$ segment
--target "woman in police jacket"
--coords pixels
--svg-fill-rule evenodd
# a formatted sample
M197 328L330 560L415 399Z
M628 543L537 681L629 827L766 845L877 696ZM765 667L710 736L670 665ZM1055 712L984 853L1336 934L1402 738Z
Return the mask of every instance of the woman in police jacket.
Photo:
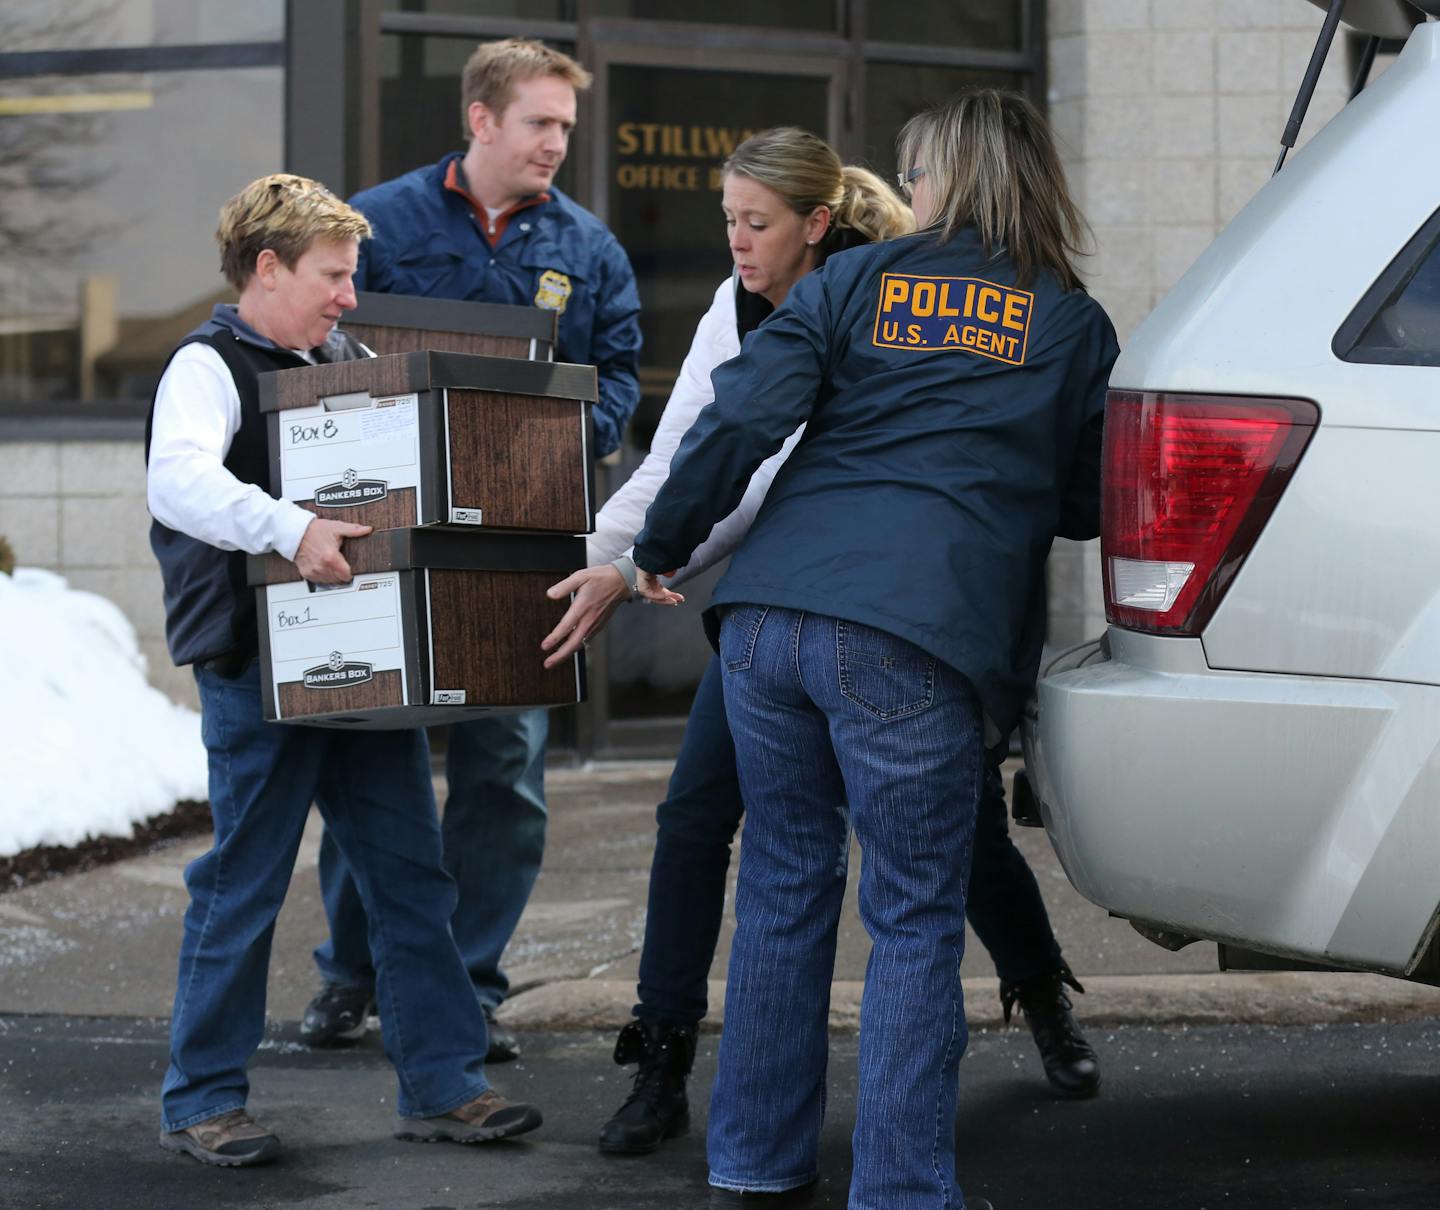
M841 253L795 285L784 304L713 377L715 396L684 439L633 550L642 594L658 604L681 600L655 577L683 565L717 520L735 508L756 468L804 421L806 427L714 595L726 704L747 809L722 1043L709 1120L710 1184L726 1189L776 1193L814 1182L824 1098L827 1011L851 826L863 850L859 909L874 943L863 999L851 1210L963 1207L953 1168L957 1067L967 1041L960 982L966 884L985 746L1010 730L1037 671L1045 620L1043 564L1064 512L1097 515L1099 434L1107 375L1118 351L1112 326L1072 268L1083 229L1043 118L1019 95L983 89L910 120L900 135L901 180L912 190L918 234Z

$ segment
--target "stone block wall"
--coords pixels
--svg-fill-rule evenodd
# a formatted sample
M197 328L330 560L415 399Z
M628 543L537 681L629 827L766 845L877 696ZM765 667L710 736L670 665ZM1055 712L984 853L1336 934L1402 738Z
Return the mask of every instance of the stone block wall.
M14 547L18 565L44 568L62 574L74 588L98 593L118 605L136 628L142 650L148 662L150 681L176 700L193 706L198 703L191 674L173 666L165 648L161 582L158 567L148 545L149 516L146 507L142 438L116 440L0 439L0 531Z
M1094 252L1082 270L1093 294L1106 306L1122 343L1225 225L1268 180L1279 152L1280 138L1325 14L1304 0L1049 0L1049 109L1076 198L1094 229ZM1050 564L1052 647L1065 647L1104 630L1099 543L1059 543ZM1339 110L1349 92L1349 66L1343 35L1337 37L1301 131L1301 144Z

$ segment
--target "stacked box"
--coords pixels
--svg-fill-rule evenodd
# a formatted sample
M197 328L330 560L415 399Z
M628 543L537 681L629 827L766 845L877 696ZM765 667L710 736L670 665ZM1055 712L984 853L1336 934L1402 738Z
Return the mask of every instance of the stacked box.
M557 337L558 313L547 309L444 299L358 292L356 309L346 314L343 328L377 354L408 352L422 349L551 361Z
M354 579L339 586L307 584L294 564L274 554L249 559L249 581L257 589L265 717L275 721L362 728L398 728L461 720L494 711L573 704L585 698L584 650L553 669L544 669L540 641L558 622L569 603L548 601L544 589L585 563L584 534L593 528L593 435L590 409L597 397L595 368L524 359L421 349L284 371L261 378L261 408L269 427L273 493L323 517L373 526L375 533L343 543ZM430 338L411 312L401 309L414 325L400 340ZM525 349L549 357L549 345L527 336ZM395 299L396 303L431 305L438 300ZM511 323L524 332L528 317Z
M266 719L363 728L392 728L462 720L496 710L573 704L585 698L585 668L581 655L547 670L539 646L569 603L547 601L544 589L585 563L583 537L497 532L469 533L444 527L383 530L345 543L344 552L355 576L346 586L312 585L299 578L295 565L275 554L250 558L250 581L260 586L259 621Z
M594 367L426 351L329 364L268 375L262 381L260 406L270 429L272 493L326 517L385 528L442 523L565 533L588 533L593 527L593 469L590 407L598 396Z

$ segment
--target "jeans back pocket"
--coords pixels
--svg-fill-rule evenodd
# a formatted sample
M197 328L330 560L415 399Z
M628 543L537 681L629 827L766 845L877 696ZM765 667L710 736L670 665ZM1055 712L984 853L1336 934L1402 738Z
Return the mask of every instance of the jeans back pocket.
M843 695L882 721L888 721L918 714L931 706L934 700L936 658L906 640L862 624L839 621L836 634L840 688Z
M720 654L726 670L730 672L736 672L748 669L752 661L756 642L762 625L769 610L769 606L743 605L732 607L722 619L720 638Z

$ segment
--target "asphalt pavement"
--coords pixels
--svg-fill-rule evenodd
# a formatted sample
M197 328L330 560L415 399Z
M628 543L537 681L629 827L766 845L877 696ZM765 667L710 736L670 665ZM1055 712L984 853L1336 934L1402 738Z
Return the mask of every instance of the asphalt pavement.
M594 1136L629 1086L608 1055L633 994L656 803L669 767L633 764L550 773L551 835L545 869L507 959L516 990L501 1014L522 1033L522 1060L491 1071L504 1093L541 1104L548 1121L532 1140L479 1148L407 1145L389 1138L394 1082L375 1036L348 1052L312 1052L299 1042L296 1024L316 982L309 954L325 927L313 870L319 829L311 826L277 932L270 981L270 1032L252 1067L252 1110L285 1140L285 1158L270 1169L216 1172L157 1148L157 1099L184 897L183 865L207 847L201 839L0 896L0 1207L513 1207L517 1210L665 1210L704 1205L703 1106L713 1072L715 1036L705 1035L697 1062L694 1134L638 1161L599 1156ZM1001 1030L993 969L977 944L963 963L972 1043L963 1065L958 1146L964 1187L1010 1208L1168 1208L1440 1207L1440 990L1364 975L1217 973L1213 945L1164 952L1074 893L1041 832L1019 831L1016 838L1034 866L1067 956L1089 990L1076 1006L1101 1054L1105 1085L1098 1100L1074 1105L1051 1100L1028 1034ZM851 906L842 929L832 1010L831 1106L823 1144L824 1176L811 1205L843 1207L855 1076L855 1026L868 942ZM712 1030L720 1025L727 928L712 976Z
M491 1072L501 1089L542 1105L547 1123L527 1140L473 1147L407 1144L389 1138L394 1079L373 1039L348 1053L313 1052L300 1045L293 1023L276 1026L252 1065L252 1109L288 1146L280 1161L266 1168L219 1171L162 1151L155 1145L155 1093L167 1054L162 1021L44 1016L6 1019L0 1027L1 1204L9 1209L114 1210L190 1207L422 1208L426 1210L684 1210L707 1205L703 1147L705 1095L714 1074L714 1039L703 1041L693 1082L697 1092L693 1133L649 1157L602 1157L593 1144L598 1127L629 1084L608 1059L611 1037L594 1032L526 1034L523 1059ZM1412 1024L1301 1027L1125 1027L1096 1034L1105 1065L1105 1088L1095 1101L1069 1104L1050 1098L1027 1036L978 1030L962 1063L957 1147L964 1190L990 1198L999 1210L1429 1210L1440 1201L1440 1025ZM854 1034L833 1040L829 1107L813 1210L844 1207L856 1071Z

